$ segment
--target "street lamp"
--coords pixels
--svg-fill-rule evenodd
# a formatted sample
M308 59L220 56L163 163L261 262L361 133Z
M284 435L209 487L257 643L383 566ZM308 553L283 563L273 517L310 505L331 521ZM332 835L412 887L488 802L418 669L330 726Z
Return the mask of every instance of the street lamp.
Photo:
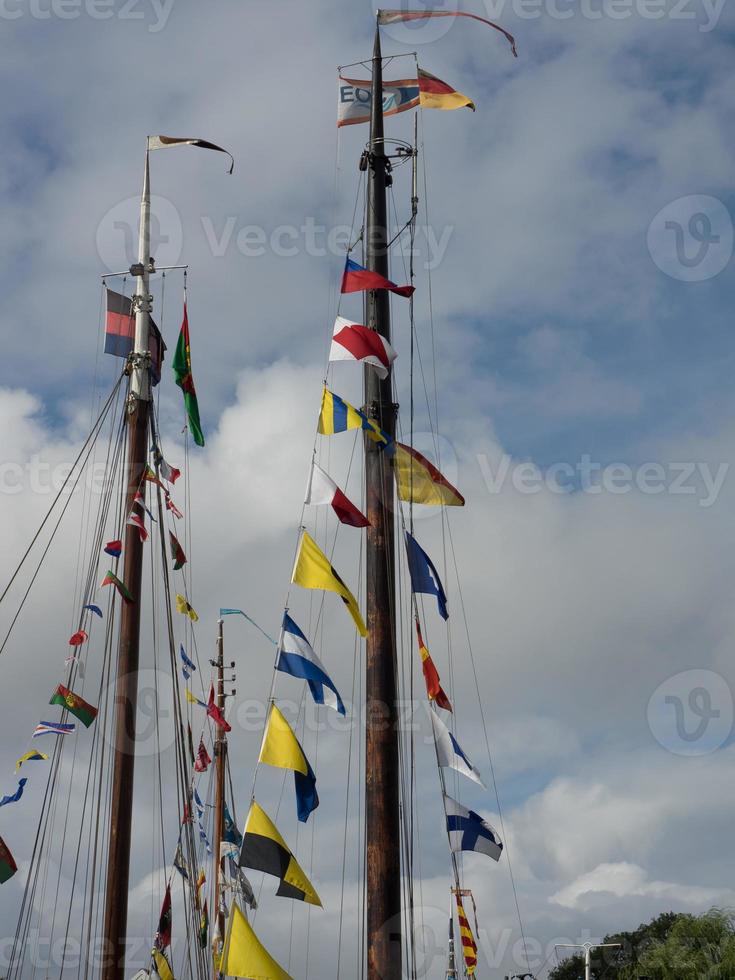
M591 953L592 949L604 948L621 947L620 943L605 943L593 944L588 942L580 944L555 944L555 948L561 947L583 949L585 958L585 980L591 980Z

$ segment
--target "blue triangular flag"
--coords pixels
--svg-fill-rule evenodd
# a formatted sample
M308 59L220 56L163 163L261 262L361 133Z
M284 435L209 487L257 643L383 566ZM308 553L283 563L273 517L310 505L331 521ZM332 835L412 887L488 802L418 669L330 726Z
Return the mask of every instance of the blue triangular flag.
M406 542L407 556L413 592L436 595L439 611L444 620L448 619L446 596L440 579L435 567L428 556L410 533L406 532Z
M18 788L14 794L4 796L0 801L0 807L10 803L17 802L22 796L24 787L27 782L27 778L21 778L19 781Z

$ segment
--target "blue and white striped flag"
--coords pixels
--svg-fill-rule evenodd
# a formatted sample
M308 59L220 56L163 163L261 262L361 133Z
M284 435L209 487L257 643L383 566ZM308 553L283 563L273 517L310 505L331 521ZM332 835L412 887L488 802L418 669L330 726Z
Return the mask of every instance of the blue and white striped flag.
M279 650L277 669L283 672L302 679L307 682L316 703L334 708L338 713L345 715L346 711L340 695L315 652L296 623L285 612L283 623L283 630Z
M49 734L66 735L75 732L75 723L53 723L42 721L36 726L32 737L35 738L45 734Z

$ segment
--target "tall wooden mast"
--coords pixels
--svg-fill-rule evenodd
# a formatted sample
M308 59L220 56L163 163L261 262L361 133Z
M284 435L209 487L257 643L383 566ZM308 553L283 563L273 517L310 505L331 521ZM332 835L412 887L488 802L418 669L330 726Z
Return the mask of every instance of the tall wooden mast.
M216 725L216 736L214 744L215 764L215 773L216 777L213 844L214 854L214 895L215 907L212 918L218 923L220 938L225 936L224 914L221 910L220 896L221 882L221 844L223 839L227 743L226 732L220 727ZM218 624L217 659L216 665L217 677L216 703L222 716L224 716L225 703L224 684L224 654L223 621L220 617Z
M125 525L123 579L133 598L131 603L122 603L115 701L116 709L114 754L104 927L102 980L123 980L125 966L135 753L135 720L137 705L143 546L136 527ZM150 249L150 196L148 151L146 151L143 191L141 199L138 262L130 271L137 279L137 290L133 300L135 316L135 340L130 362L130 378L127 408L128 439L127 458L127 477L124 506L126 515L132 509L134 496L140 485L147 457L150 402L151 398L149 336L151 297L149 293Z
M395 630L394 521L394 490L390 463L380 445L365 437L366 504L368 521L366 548L367 637L366 648L366 802L367 980L401 980L401 896L396 634ZM372 69L372 102L368 159L367 214L365 233L365 263L368 269L388 277L388 239L386 193L389 165L384 144L382 63L379 30L376 24ZM366 365L364 379L365 407L368 415L378 420L381 428L391 436L395 433L396 415L390 375L382 381L371 367ZM389 340L391 335L388 291L373 290L366 292L366 324Z

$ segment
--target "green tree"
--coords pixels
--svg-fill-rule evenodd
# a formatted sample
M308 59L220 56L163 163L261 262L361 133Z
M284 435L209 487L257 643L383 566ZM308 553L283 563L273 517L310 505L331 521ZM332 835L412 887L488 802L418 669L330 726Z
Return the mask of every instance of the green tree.
M701 916L667 912L629 932L621 932L604 936L603 943L620 943L620 949L592 951L592 975L599 980L638 980L641 976L652 980L735 980L735 911L714 909ZM584 958L576 954L566 959L549 973L549 980L579 980L584 977Z

